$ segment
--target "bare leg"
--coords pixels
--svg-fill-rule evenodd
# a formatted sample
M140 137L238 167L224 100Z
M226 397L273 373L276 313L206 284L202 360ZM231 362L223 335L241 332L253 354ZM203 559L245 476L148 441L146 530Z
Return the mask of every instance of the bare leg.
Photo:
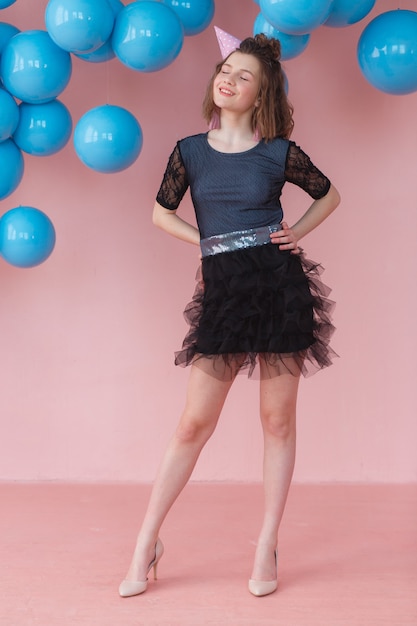
M164 456L156 477L147 509L137 540L136 547L126 580L146 580L147 569L155 554L155 545L161 525L169 510L188 481L203 447L214 431L227 395L233 381L224 382L218 380L198 367L192 366L190 375L185 408L176 431L169 444Z
M283 514L294 469L296 442L296 403L299 380L299 376L284 373L273 378L265 378L261 380L260 389L260 409L264 438L264 464L263 471L265 506L264 519L258 541L253 570L251 578L255 580L270 581L276 577L276 569L274 551L277 545L279 527ZM266 366L261 360L261 368Z

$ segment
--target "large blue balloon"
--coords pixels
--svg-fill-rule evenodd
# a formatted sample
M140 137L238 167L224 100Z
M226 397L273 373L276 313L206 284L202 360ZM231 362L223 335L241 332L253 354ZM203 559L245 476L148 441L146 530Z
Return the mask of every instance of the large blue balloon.
M111 40L110 39L97 49L90 53L80 54L76 53L75 55L85 61L93 63L101 63L112 60L116 56L112 47Z
M107 1L111 7L115 16L116 17L120 11L121 10L124 8L124 4L120 1L122 0L107 0Z
M364 18L373 8L377 0L333 0L330 14L324 25L332 27L345 27L358 22Z
M141 127L135 117L128 111L121 107L107 104L92 109L82 116L75 127L73 140L76 153L82 162L90 168L102 173L112 173L121 171L132 165L139 155L142 147L143 140Z
M101 46L97 49L90 53L76 54L76 56L88 62L95 63L99 63L108 61L116 57L111 42L111 35L108 40ZM115 20L120 11L125 7L120 0L107 0L111 7L113 11Z
M0 56L5 46L11 37L20 32L18 28L11 24L3 22L0 22Z
M149 72L161 70L173 62L180 52L183 44L184 34L182 24L176 13L169 7L159 2L145 1L132 2L118 13L112 37L112 45L116 55L123 64L130 68L138 71Z
M0 88L0 142L10 138L13 134L19 122L19 109L16 102L9 92Z
M20 115L19 123L13 137L14 141L21 150L34 156L48 156L56 153L62 149L67 143L71 135L72 127L72 119L69 111L63 103L56 99L50 102L42 104L36 104L22 103L19 105Z
M379 15L366 26L358 42L357 53L360 68L364 76L371 85L384 92L395 95L403 95L417 91L417 12L397 9Z
M162 0L163 3L173 9L180 19L184 29L184 34L187 36L197 35L206 29L209 25L214 15L215 7L214 0Z
M24 160L21 152L12 139L8 139L0 143L0 200L4 199L14 191L20 183L24 172Z
M114 13L107 0L49 0L45 13L45 22L48 32L55 43L65 51L77 53L88 53L94 51L105 43L111 34L114 23Z
M55 247L56 237L54 226L48 216L36 208L25 206L20 206L10 210L3 215L0 220L0 254L11 265L22 268L29 268L39 265L49 257Z
M289 34L300 35L307 34L318 27L325 22L329 15L333 0L260 0L260 8L266 20L272 24L277 30Z
M65 88L70 80L72 67L70 54L59 47L53 42L46 31L38 30L32 30L18 33L8 41L3 51L0 62L0 71L4 84L8 91L20 100L34 104L38 104L50 101L59 95Z
M0 9L3 9L10 6L16 2L16 0L0 0Z
M266 20L262 13L259 13L254 23L253 32L254 35L262 33L269 37L271 37L279 40L281 45L281 58L283 61L291 59L301 54L308 45L310 38L310 34L298 35L292 35L278 31Z

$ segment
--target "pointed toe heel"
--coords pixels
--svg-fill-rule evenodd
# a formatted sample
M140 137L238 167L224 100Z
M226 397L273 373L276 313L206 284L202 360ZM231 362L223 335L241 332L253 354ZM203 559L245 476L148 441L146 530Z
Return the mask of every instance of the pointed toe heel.
M124 598L142 594L146 591L148 583L147 581L131 581L125 580L120 583L119 589L119 595Z
M260 597L272 594L277 590L277 574L275 579L270 581L263 581L259 580L249 579L248 588L250 593L255 596ZM277 573L277 552L275 549L274 553L275 563L275 569Z
M148 582L148 578L144 581L135 581L123 580L119 587L119 595L124 598L142 594L147 590ZM152 568L153 570L154 580L157 580L157 574L158 564L164 552L164 547L159 537L155 545L155 556L148 566L147 574Z
M269 581L261 581L249 579L248 587L251 594L258 597L265 596L271 594L276 591L277 587L277 580Z

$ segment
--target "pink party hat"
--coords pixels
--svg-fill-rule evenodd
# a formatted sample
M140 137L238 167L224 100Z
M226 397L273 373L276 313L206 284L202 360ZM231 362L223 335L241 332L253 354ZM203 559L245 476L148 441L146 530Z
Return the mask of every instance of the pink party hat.
M224 60L227 56L238 48L241 42L242 41L224 31L218 27L214 26L221 54Z
M239 47L241 40L240 40L226 32L216 26L214 26L222 58L223 60L227 57ZM209 126L209 130L214 129L220 128L220 118L218 113L214 113L210 121Z

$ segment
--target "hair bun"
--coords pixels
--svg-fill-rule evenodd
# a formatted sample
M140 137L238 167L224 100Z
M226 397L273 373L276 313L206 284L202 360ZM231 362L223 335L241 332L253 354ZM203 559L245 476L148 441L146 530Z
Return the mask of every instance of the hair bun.
M259 33L253 37L249 37L243 40L238 48L241 52L249 54L256 52L256 54L263 57L265 61L274 62L280 62L281 56L281 45L278 39L267 37L264 33Z

